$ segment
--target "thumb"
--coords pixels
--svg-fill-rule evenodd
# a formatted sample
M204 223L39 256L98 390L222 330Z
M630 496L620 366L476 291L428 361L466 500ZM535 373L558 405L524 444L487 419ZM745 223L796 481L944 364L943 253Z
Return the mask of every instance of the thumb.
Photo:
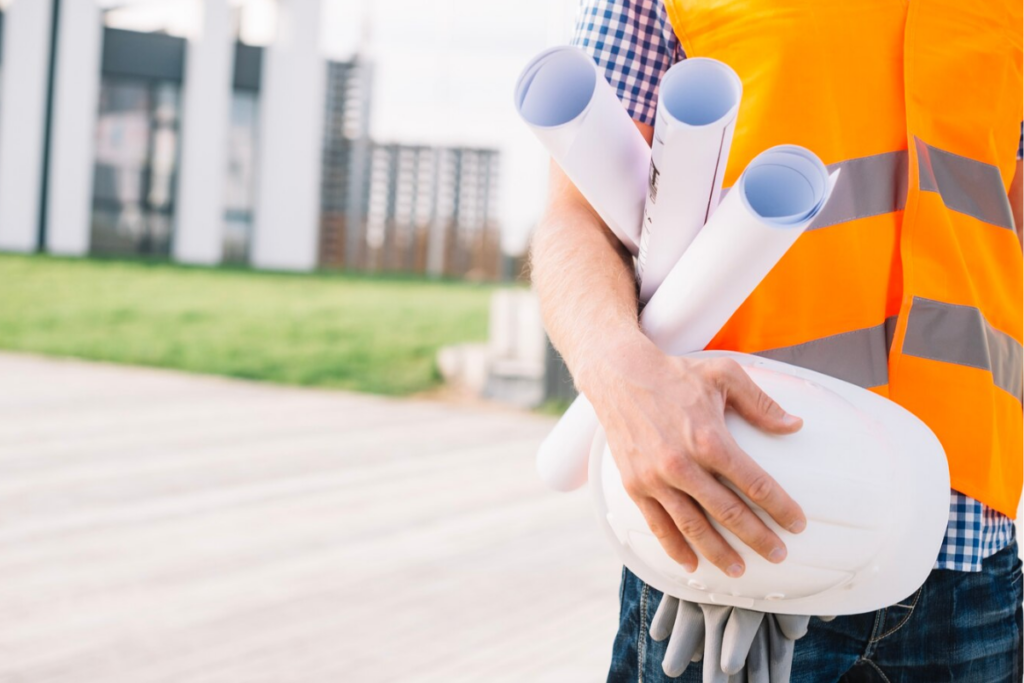
M728 372L723 385L725 389L727 403L746 420L756 427L772 433L787 434L799 430L802 425L802 419L788 413L753 381L739 365L735 364Z

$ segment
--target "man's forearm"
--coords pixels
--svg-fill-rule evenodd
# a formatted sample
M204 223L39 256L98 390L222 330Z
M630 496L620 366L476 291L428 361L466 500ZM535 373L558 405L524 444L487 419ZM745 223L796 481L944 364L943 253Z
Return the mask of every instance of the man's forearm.
M531 253L533 281L539 296L545 324L553 343L565 359L579 387L583 389L609 358L620 357L646 342L638 327L635 276L631 257L560 170L553 165L551 195L547 210L534 236Z
M792 433L802 424L761 391L734 361L726 359L669 358L641 332L637 312L637 293L631 257L560 170L552 168L552 191L547 211L534 236L532 278L538 292L548 333L566 360L578 386L588 397L601 423L628 494L636 502L656 538L671 557L693 572L699 562L698 554L734 578L744 573L744 560L707 519L711 516L769 562L781 562L786 554L784 542L720 478L730 481L784 528L798 534L807 522L800 508L762 468L736 446L725 425L724 410L730 406L757 427L776 434Z

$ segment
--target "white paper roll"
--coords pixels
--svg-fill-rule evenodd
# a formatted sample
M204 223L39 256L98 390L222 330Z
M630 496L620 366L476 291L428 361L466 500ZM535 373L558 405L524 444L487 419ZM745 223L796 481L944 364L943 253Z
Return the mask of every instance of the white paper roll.
M762 153L752 161L704 229L694 239L643 311L639 322L645 333L664 353L676 355L703 350L802 233L809 223L820 211L831 192L832 179L821 161L806 149L794 146L779 146Z
M519 114L555 160L616 236L633 254L637 253L647 185L647 172L652 151L591 57L578 48L563 46L547 50L532 60L520 75L515 88L515 104Z
M838 169L830 177L824 165L813 153L801 147L785 145L765 150L748 165L735 187L730 190L706 226L698 234L642 312L640 323L646 335L668 354L677 355L703 350L824 207L839 175ZM569 409L541 445L537 455L537 469L543 481L553 490L570 491L585 483L590 444L598 423L589 403L582 395Z
M690 58L673 65L661 80L642 230L637 259L637 276L640 283L640 300L647 303L718 205L742 91L742 83L734 71L724 63L709 58Z

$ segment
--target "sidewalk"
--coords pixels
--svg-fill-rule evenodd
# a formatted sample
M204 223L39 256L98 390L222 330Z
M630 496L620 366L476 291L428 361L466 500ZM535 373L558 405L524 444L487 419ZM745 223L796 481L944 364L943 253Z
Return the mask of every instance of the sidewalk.
M0 681L110 683L295 683L402 681L598 681L604 678L616 623L618 563L599 535L585 492L560 496L543 490L533 471L533 452L552 424L551 419L509 411L278 387L159 371L0 354Z

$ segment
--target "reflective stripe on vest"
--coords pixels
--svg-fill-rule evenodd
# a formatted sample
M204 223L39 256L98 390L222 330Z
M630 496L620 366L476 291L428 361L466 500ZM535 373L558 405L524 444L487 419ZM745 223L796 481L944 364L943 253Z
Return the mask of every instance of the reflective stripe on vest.
M909 315L908 329L902 352L914 356L991 371L994 384L1024 403L1024 347L1010 336L993 328L976 308L949 304L916 297ZM888 383L888 356L896 320L894 315L878 326L837 334L786 347L761 351L756 354L822 372L865 388L879 387ZM915 139L921 157L920 176L922 190L938 193L947 207L998 227L1012 228L1013 218L998 168L950 153ZM816 229L903 209L907 198L908 154L903 150L830 164L829 170L842 169L842 175L828 206L809 229Z
M993 383L1024 404L1024 347L1011 336L992 327L977 308L944 303L914 296L902 350L907 355L984 370L991 374ZM821 372L865 388L875 388L888 384L888 357L897 318L893 316L879 325L812 340L801 344L757 352L757 355Z
M888 357L897 317L892 316L883 323L875 326L829 336L792 346L756 352L757 355L824 373L865 388L875 388L888 384Z
M1009 335L993 328L977 308L950 304L914 296L909 316L902 352L907 355L980 369L991 373L995 385L1021 402L1024 385L1024 347Z
M951 210L968 215L995 226L1014 230L1014 224L1011 207L999 170L994 166L945 151L930 145L915 137L919 161L919 180L921 190L939 193L945 206Z
M826 206L807 229L814 230L850 221L902 210L906 204L908 173L908 154L905 149L892 152L852 159L827 165L829 172L842 168L842 174ZM722 199L729 192L731 188L723 188Z
M828 203L807 230L814 230L850 221L896 211L903 210L906 203L908 176L908 154L905 149L866 157L857 158L828 165L829 171L843 170Z
M902 352L908 355L986 371L992 374L992 383L1024 404L1024 346L1011 336L992 327L977 308L914 297L907 323ZM897 317L893 315L880 325L812 340L802 344L758 351L758 355L829 375L868 389L889 384L889 355Z

